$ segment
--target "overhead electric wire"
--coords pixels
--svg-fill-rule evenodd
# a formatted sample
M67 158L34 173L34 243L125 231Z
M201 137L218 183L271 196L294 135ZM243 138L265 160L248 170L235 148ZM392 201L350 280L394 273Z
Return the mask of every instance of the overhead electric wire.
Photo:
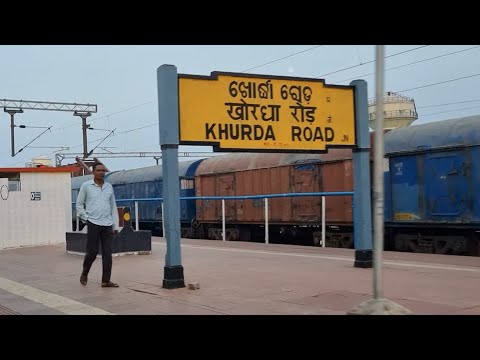
M332 72L320 75L314 78L321 78L325 76L333 74L347 70L355 68L361 66L371 63L375 62L375 59L374 59L361 64L359 64L345 68L340 69ZM414 51L428 46L430 45L424 45L415 48L396 53L386 56L384 57L386 58L395 56L403 54L409 52Z
M393 67L384 70L387 71L392 70L408 66L415 64L432 60L448 56L475 49L480 47L480 46L475 46L469 48L449 53L440 55L433 57L401 65ZM343 82L368 76L376 74L374 72L366 74L338 81L339 82Z

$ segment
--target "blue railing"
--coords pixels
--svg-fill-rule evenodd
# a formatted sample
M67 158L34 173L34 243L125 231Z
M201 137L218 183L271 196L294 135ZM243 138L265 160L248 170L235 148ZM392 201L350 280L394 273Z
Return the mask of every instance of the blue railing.
M228 196L206 196L184 197L178 198L181 200L231 200L252 199L275 198L295 197L312 196L353 196L354 192L352 191L347 191L345 192L315 192L293 193L270 194L258 195L250 195ZM120 199L116 199L116 202L148 201L158 201L162 202L164 198L158 197L160 198L142 198ZM72 204L76 204L76 202L72 202Z
M265 199L265 242L269 243L268 226L268 199L273 198L299 197L312 196L322 196L322 246L325 247L325 202L323 197L328 196L354 196L354 191L343 191L341 192L314 192L292 193L271 194L255 195L223 196L205 196L183 197L178 198L181 200L222 200L222 225L223 241L225 241L226 224L225 223L225 200L234 200L257 199ZM135 202L135 228L139 229L138 222L139 222L138 215L138 207L137 202L146 201L146 202L151 201L162 202L162 226L164 226L163 213L163 198L133 198L131 199L116 199L116 203L129 202ZM79 219L77 217L77 230L78 228L78 223ZM72 202L73 206L77 202ZM165 228L163 232L165 234Z
M180 200L233 200L252 199L275 198L295 197L312 196L353 196L354 192L315 192L293 193L272 194L256 195L249 195L227 196L206 196L184 197L180 197ZM163 201L163 198L134 198L130 199L117 199L117 202L140 201Z

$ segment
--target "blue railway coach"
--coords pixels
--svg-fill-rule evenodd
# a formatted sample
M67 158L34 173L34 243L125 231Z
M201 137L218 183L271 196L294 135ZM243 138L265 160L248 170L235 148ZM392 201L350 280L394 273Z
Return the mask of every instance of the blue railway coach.
M162 166L153 166L135 169L115 171L106 174L105 180L112 184L117 202L118 207L129 206L132 210L132 222L135 223L135 214L134 209L135 201L120 201L118 200L131 199L162 198L163 194L163 187ZM162 214L160 201L138 201L139 207L138 211L139 217L139 228L151 230L156 235L162 235ZM197 160L179 162L179 170L180 192L180 197L191 197L195 196L194 183L194 177L197 167L203 159ZM182 225L182 236L187 236L191 230L193 221L196 213L195 200L184 200L180 202L180 221ZM79 189L82 183L94 177L91 174L86 176L76 177L72 178L72 200L76 201Z
M472 116L395 129L385 134L385 153L388 163L388 170L385 177L385 226L388 245L400 251L428 252L433 253L480 255L479 250L478 232L480 228L480 134L480 116Z

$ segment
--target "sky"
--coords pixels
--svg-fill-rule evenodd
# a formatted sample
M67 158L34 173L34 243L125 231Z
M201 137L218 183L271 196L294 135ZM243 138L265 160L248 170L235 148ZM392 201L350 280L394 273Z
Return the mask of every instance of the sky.
M31 45L20 46L0 45L0 99L97 104L99 110L86 121L95 130L88 130L88 150L95 148L95 152L160 152L158 121L157 84L156 71L163 64L175 65L179 74L208 75L213 71L235 72L325 79L326 84L348 85L352 80L363 79L367 82L369 99L375 97L375 45L169 45L123 45L107 46L63 45L53 46ZM419 117L415 124L480 114L480 97L477 90L480 84L480 45L385 45L385 91L393 91L414 99ZM68 112L26 110L21 114L15 115L15 125L26 125L27 129L15 127L15 156L11 157L10 114L0 112L0 167L21 167L36 157L47 156L55 164L56 154L78 154L83 152L81 119ZM155 165L157 161L151 157L132 157L128 158L100 158L111 171ZM210 146L179 146L179 152L212 152ZM65 158L61 164L73 163L75 158ZM104 139L114 129L114 133ZM44 134L33 140L45 130Z

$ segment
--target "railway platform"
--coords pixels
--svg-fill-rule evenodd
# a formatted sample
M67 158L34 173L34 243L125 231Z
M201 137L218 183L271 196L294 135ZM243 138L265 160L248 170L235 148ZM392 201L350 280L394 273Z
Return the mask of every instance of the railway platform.
M82 286L79 281L83 257L66 253L65 245L39 246L0 250L0 315L226 315L344 315L355 306L372 297L372 269L354 268L354 250L256 243L182 239L182 261L186 283L199 283L198 289L183 288L170 290L162 288L166 244L163 238L153 237L152 242L152 254L115 256L113 262L112 280L119 283L120 288L104 288L100 287L101 273L101 259L97 258L92 267L87 286ZM415 315L469 315L480 314L480 259L473 257L389 252L383 252L383 289L385 297L407 308Z

